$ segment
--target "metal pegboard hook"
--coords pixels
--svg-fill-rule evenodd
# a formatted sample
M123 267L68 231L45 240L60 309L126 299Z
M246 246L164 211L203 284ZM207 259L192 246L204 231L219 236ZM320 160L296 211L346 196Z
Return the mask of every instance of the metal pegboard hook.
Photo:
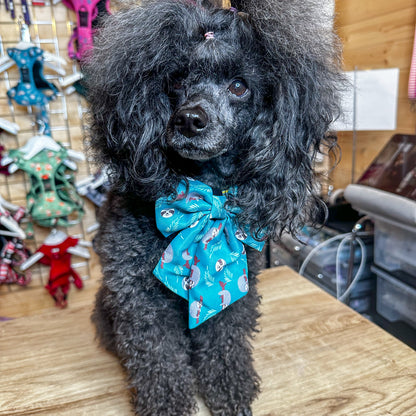
M29 27L25 22L24 18L20 15L17 22L19 27L20 39L21 42L30 43L31 43L31 39Z
M43 136L45 133L46 128L46 124L45 121L39 118L37 118L36 123L38 127L37 132L38 135Z

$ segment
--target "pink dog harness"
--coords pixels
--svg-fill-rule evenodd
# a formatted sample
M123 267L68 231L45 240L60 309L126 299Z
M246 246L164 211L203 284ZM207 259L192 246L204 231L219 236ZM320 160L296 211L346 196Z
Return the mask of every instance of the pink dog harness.
M110 14L110 0L63 0L64 5L75 12L77 16L77 24L73 31L73 33L68 44L68 53L71 59L75 59L82 60L87 52L93 47L93 36L95 31L94 26L95 26L97 17L105 13ZM104 7L100 7L100 3L105 5Z

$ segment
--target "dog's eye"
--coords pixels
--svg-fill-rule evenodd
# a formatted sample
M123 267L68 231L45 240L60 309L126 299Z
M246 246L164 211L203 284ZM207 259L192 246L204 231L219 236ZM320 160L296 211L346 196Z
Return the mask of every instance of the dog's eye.
M184 71L178 71L171 74L170 74L168 78L166 80L166 90L176 93L183 89L184 89L185 83L186 75L184 75Z
M233 81L228 88L229 91L234 95L238 97L242 97L247 92L248 88L244 81L240 80L241 79L237 79Z
M175 80L173 84L173 89L175 90L179 90L183 88L183 80L179 79L180 80Z
M178 73L173 76L171 80L171 87L175 90L180 90L184 88L184 83L185 79L183 75L184 74Z

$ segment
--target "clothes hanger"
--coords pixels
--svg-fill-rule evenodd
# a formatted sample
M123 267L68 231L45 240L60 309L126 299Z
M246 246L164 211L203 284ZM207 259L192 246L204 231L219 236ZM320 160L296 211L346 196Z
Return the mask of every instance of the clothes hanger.
M102 169L100 172L94 175L91 175L86 178L76 182L75 187L76 185L77 192L81 195L85 196L90 189L95 189L101 186L108 181L108 173L106 169Z
M21 207L10 202L5 199L0 195L0 206L4 207L7 210L13 212L17 211L17 210Z
M63 231L53 227L50 233L45 239L44 242L45 245L54 246L58 245L65 241L69 236ZM71 254L75 254L82 253L81 257L90 258L90 254L89 254L88 250L84 250L83 247L90 247L93 245L89 242L78 238L78 246L77 244L78 250ZM70 250L75 251L75 247L71 247Z
M60 150L63 147L51 137L41 133L32 137L26 144L18 150L23 154L23 159L28 160L34 157L40 152L44 150L50 150L56 152ZM66 148L68 159L65 159L63 163L69 168L73 170L77 170L76 162L80 162L85 161L85 155L81 152ZM1 161L1 165L4 166L10 165L8 169L11 174L15 172L19 169L17 165L11 157L5 155Z
M80 72L76 72L64 78L63 79L63 80L59 82L62 88L66 88L64 90L64 94L66 95L70 95L74 93L75 92L77 92L82 95L85 96L85 95L82 91L82 87L80 90L80 82L84 77L84 75Z
M55 228L53 228L51 232L44 241L44 245L53 246L57 246L63 243L69 236L64 232ZM68 253L82 257L90 260L90 254L88 250L82 247L82 245L90 246L90 243L79 240L77 246L73 247L69 247L67 250ZM24 271L40 260L45 255L40 252L36 252L20 266L20 270Z
M25 155L22 157L26 160L32 159L35 155L44 150L51 150L56 152L60 150L61 146L53 139L49 136L41 134L31 137L25 145L20 148L20 151Z
M12 122L9 121L3 118L0 118L0 129L4 130L12 134L17 135L20 129L20 128L16 123Z
M0 234L5 236L16 237L22 240L26 238L26 234L20 227L16 220L11 216L9 211L0 203L0 224L8 230L0 230ZM21 208L12 204L8 205L17 208ZM1 200L4 201L4 200L1 196Z
M34 157L40 152L44 150L51 150L56 152L60 150L63 146L55 141L52 137L47 135L43 134L43 130L44 124L41 119L36 122L41 126L39 133L31 138L25 145L20 148L20 150L24 155L23 159L28 160ZM70 149L66 149L68 157L74 161L79 162L85 161L85 155L81 152ZM76 165L75 168L71 168L74 170L76 169Z
M80 72L76 72L67 76L61 80L59 82L62 87L67 87L84 78L83 74Z
M48 236L44 239L44 244L50 245L52 246L60 244L67 238L68 238L68 235L64 232L55 228L53 228Z
M59 56L53 54L47 51L43 51L44 65L51 69L55 72L62 76L66 76L66 71L62 68L60 68L50 63L51 61L64 66L67 65L66 60ZM18 44L13 47L20 50L26 50L35 46L32 42L30 37L30 33L28 25L19 20L20 32L20 40ZM13 59L6 55L6 56L0 58L0 74L11 67L17 63Z

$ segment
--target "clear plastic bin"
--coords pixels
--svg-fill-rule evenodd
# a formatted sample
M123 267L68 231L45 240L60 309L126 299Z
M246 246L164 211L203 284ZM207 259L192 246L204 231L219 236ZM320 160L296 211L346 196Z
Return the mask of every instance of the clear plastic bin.
M383 220L379 218L374 218L375 227L374 240L374 263L379 266L389 271L401 270L406 272L411 275L416 277L416 227L412 227Z
M379 269L375 267L372 267L372 271L377 275L377 292L376 309L379 314L391 322L399 321L403 321L416 328L416 290L407 284Z

